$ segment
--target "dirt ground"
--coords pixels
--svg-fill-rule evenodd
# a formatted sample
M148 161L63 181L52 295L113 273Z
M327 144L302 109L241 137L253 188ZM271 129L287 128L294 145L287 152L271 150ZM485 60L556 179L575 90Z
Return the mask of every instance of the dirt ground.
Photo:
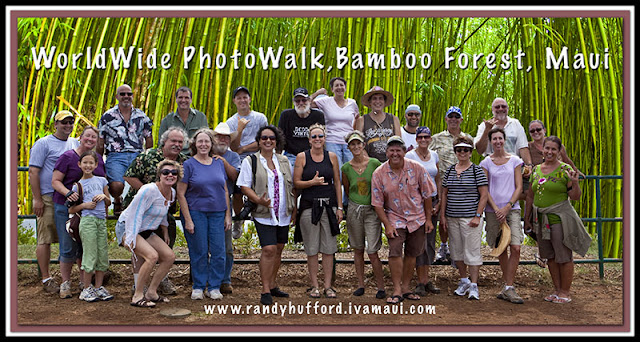
M619 331L628 319L624 317L622 268L607 264L604 281L599 279L597 264L577 264L572 287L573 302L564 305L545 302L542 298L553 290L548 271L534 264L520 265L516 279L517 290L526 302L522 305L512 304L496 298L501 286L501 271L498 265L482 265L479 282L480 300L475 301L453 295L458 279L457 270L448 265L431 266L431 277L442 290L440 294L430 294L417 301L404 300L400 305L390 305L375 297L375 284L370 265L366 266L367 286L365 296L357 297L351 295L357 284L352 264L337 264L335 284L338 299L310 299L306 292L309 285L306 264L285 263L281 267L278 280L280 288L290 294L290 298L274 298L276 305L266 307L259 304L260 285L258 267L254 264L235 265L232 274L233 294L226 294L220 302L209 299L195 301L190 299L191 285L188 265L174 265L169 275L178 288L178 294L170 297L170 303L160 303L154 308L139 308L130 306L132 278L129 265L113 264L110 268L113 274L106 286L115 297L112 301L89 303L80 301L76 295L70 299L61 299L56 295L45 294L38 282L36 265L19 265L17 279L17 330L36 332L69 332L92 333L100 332L173 333L294 333L324 332L364 334L398 332L433 333L495 332L508 333ZM187 317L166 317L161 312L170 308L191 310ZM521 260L533 260L534 248L524 246ZM301 252L285 251L285 259L305 259ZM387 295L392 289L388 266L384 265ZM337 259L351 259L351 253L337 254ZM58 265L52 265L54 275L59 279ZM76 268L72 274L74 285L78 281ZM485 261L494 261L488 254L488 248L485 252ZM234 305L243 312L230 313Z

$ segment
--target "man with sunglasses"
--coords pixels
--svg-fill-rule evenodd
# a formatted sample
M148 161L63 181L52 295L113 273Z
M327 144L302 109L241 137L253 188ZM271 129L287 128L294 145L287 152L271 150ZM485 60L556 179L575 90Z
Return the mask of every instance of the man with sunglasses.
M153 121L141 110L133 106L133 93L130 85L124 84L116 89L115 97L118 104L104 113L100 119L98 127L100 133L96 150L100 155L106 155L105 167L110 193L113 198L114 214L119 215L122 210L122 195L125 185L123 176L130 164L137 156L142 151L153 147L152 132Z
M405 143L407 148L407 153L418 146L416 139L416 130L419 125L421 120L421 116L422 112L419 106L415 104L411 104L406 108L405 113L405 118L406 124L402 127L401 132L401 136Z
M462 110L456 106L450 106L445 114L445 120L447 128L443 131L432 136L432 141L428 148L437 152L439 158L438 167L440 176L439 179L442 180L447 169L458 162L456 155L453 148L453 142L456 137L460 135L473 139L471 135L461 131L461 124L463 120ZM448 236L447 231L443 229L439 224L439 234L441 243L436 256L436 261L442 263L451 263L448 242ZM438 194L442 193L441 181L438 185Z
M507 116L509 107L505 99L497 97L492 104L492 109L493 117L488 120L484 120L478 126L477 134L474 140L475 147L480 154L484 156L490 155L493 151L491 144L489 144L488 133L495 125L504 129L506 134L505 145L505 150L509 153L520 157L524 161L526 165L531 165L531 159L526 132L518 119Z
M317 109L311 107L311 100L307 88L296 88L293 93L293 100L294 108L284 110L280 115L278 126L283 132L285 139L284 155L288 158L293 169L297 154L310 148L308 133L310 126L315 123L325 125L325 120L323 112Z
M42 277L43 290L48 293L58 293L59 285L50 276L49 268L50 260L50 247L52 243L60 242L60 249L64 251L64 243L74 243L67 234L59 236L56 229L54 210L52 179L55 163L65 151L78 147L79 141L75 138L69 136L73 129L75 121L73 114L68 111L64 110L57 113L54 118L55 132L39 139L35 142L30 151L29 168L29 178L30 186L33 196L32 202L33 212L36 216L37 228L37 239L36 256Z

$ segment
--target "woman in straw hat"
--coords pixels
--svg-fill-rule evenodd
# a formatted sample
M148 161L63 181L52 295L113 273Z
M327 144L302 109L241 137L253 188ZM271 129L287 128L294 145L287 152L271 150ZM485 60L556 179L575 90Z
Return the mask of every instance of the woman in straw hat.
M365 134L365 149L368 155L377 159L384 163L387 159L386 154L386 145L388 138L395 135L401 137L401 127L398 117L385 112L384 109L393 103L394 99L392 94L378 86L375 86L361 97L361 103L372 110L371 112L361 117L356 120L355 128Z
M498 258L503 274L504 287L497 297L516 304L522 304L523 300L516 292L514 286L514 280L520 257L520 250L524 237L522 229L520 207L518 199L522 191L522 178L521 169L524 161L517 156L510 154L504 149L506 135L504 129L499 127L494 127L488 133L489 140L494 152L478 164L483 168L489 182L489 189L488 204L485 209L486 223L486 239L489 246L494 246L499 237L500 227L505 221L510 228L510 247L500 254Z

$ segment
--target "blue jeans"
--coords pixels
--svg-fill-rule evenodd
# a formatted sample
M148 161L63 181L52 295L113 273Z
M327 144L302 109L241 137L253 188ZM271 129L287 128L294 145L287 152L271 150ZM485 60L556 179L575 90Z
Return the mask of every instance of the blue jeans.
M115 182L119 182L124 183L124 179L123 176L127 169L134 159L138 156L139 152L112 152L107 155L105 165L106 177L109 183Z
M225 272L226 256L224 222L226 211L212 212L207 212L190 210L191 217L194 224L194 233L192 234L185 230L184 234L188 245L193 285L193 289L219 289L221 285ZM185 227L184 218L181 218L183 226Z
M231 284L231 273L234 262L233 252L232 235L232 229L225 231L225 241L226 253L225 268L224 275L222 281L223 284Z
M59 261L66 263L75 263L77 259L82 259L82 247L72 239L66 230L66 222L69 218L68 209L65 205L54 203L54 211L56 228L59 244Z
M353 156L349 149L347 144L325 143L326 150L332 152L336 154L339 162L339 167L340 171L343 164L353 159ZM348 200L345 195L344 190L342 197L343 206L347 204ZM341 171L340 172L340 178L341 176Z

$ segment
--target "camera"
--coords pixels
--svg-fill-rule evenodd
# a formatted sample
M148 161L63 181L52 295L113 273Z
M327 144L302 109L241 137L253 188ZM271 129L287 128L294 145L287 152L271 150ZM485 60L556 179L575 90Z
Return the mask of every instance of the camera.
M254 203L249 200L246 200L243 205L242 209L241 210L237 215L232 218L233 221L240 221L249 219L250 215L250 214L257 206L258 205Z

